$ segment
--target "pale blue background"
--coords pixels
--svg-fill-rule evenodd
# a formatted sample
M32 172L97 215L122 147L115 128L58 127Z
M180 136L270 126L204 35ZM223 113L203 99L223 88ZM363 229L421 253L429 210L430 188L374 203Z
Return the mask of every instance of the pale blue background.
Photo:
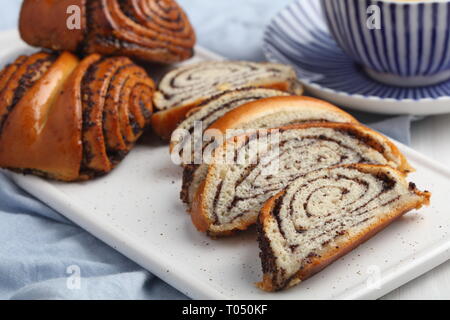
M68 221L60 215L20 190L0 174L0 299L182 299L186 297ZM184 6L196 28L200 44L229 58L236 59L262 60L261 44L264 27L278 10L287 4L290 0L179 0L180 4ZM375 127L388 134L407 143L409 139L409 117L403 117L378 123ZM15 28L20 4L20 0L0 0L0 30ZM68 290L66 268L74 264L81 268L81 288L77 290ZM372 122L381 118L358 114L360 118Z

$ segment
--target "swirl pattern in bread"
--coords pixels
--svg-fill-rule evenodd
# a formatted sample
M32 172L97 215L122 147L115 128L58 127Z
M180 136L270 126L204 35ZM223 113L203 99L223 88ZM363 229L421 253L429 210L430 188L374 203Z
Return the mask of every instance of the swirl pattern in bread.
M85 52L92 53L111 54L129 56L148 61L171 63L182 61L192 57L194 44L196 40L194 31L186 15L176 2L172 0L109 0L91 1L87 0L87 20L89 32L86 41Z
M185 120L177 126L176 130L172 135L170 143L171 152L177 152L182 157L182 152L188 149L193 152L195 140L191 139L195 132L196 127L201 127L203 135L211 125L230 111L248 103L270 97L279 96L286 96L289 94L282 91L271 89L249 87L245 88L226 91L215 96L201 104L189 114ZM203 145L202 150L207 142L202 140ZM193 158L192 154L189 158Z
M229 105L228 101L254 94L274 91L267 89L261 89L249 88L238 91L224 93L211 101L211 105L205 106L199 111L191 115L179 128L187 128L187 132L193 132L193 119L206 119L205 131L215 131L220 132L229 139L243 130L248 130L274 128L295 124L318 122L359 123L352 116L331 104L324 101L308 97L298 96L280 96L260 99L240 105L228 110ZM184 202L190 205L198 187L205 177L208 167L207 163L193 161L192 163L184 163L183 179L181 197ZM183 147L190 142L186 149L192 152L187 159L196 160L194 152L198 149L202 151L214 148L219 142L212 139L206 139L202 135L201 147L194 148L195 136L191 135L191 140L183 139L174 134L172 142L179 143L177 147L173 146L172 152L179 152L180 159L183 159ZM229 112L218 118L224 108ZM216 108L216 102L218 102L218 112L214 112ZM221 104L227 106L222 108ZM214 118L216 122L211 123Z
M155 94L154 103L157 112L152 118L152 125L156 133L164 139L168 140L175 129L186 117L189 112L198 107L203 103L226 91L230 91L246 87L255 87L277 89L288 93L300 95L304 90L298 82L294 69L286 65L270 63L261 63L238 61L210 61L194 64L190 64L173 70L165 75L161 80L158 86L158 90Z
M94 53L132 57L145 61L172 63L182 61L191 57L196 40L194 31L186 15L176 2L171 0L25 0L22 6L19 26L21 35L25 42L31 45L57 50L80 51L86 54ZM75 6L80 9L80 27L69 28L67 11Z
M407 173L412 169L396 147L385 137L361 125L342 123L313 123L276 129L277 139L260 139L260 131L237 137L230 140L217 150L207 170L206 177L198 188L192 204L191 213L192 219L197 229L213 236L228 235L237 230L244 230L255 223L260 210L265 201L283 189L292 181L308 172L337 165L361 163L388 165Z
M258 240L260 245L264 279L259 285L264 291L276 291L290 287L318 272L381 230L393 221L412 209L417 209L429 203L430 193L417 190L414 184L408 184L402 173L390 167L358 164L324 169L311 172L291 182L288 188L270 199L264 206L259 217L258 229L259 233Z
M20 57L1 73L1 87L0 96L2 103L0 110L0 167L11 169L16 171L35 174L58 180L69 181L84 180L108 173L116 166L131 149L149 123L152 112L151 102L154 89L154 84L143 69L124 57L103 58L98 55L92 55L80 61L72 54L65 52L58 56L45 53L39 53L26 57Z

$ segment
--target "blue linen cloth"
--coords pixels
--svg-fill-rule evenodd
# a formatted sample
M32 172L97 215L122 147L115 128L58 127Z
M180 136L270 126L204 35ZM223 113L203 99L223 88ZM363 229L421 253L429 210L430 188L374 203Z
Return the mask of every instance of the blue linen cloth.
M188 298L66 219L61 215L20 189L0 173L0 299L185 299ZM189 15L197 31L199 44L231 59L264 60L261 48L262 35L265 26L276 12L287 4L290 0L178 0ZM409 143L409 135L410 117L388 118L361 113L353 114L366 123L371 123L373 127L405 143ZM15 28L21 0L0 0L0 30ZM72 274L74 265L79 268L81 281L77 282L76 274Z

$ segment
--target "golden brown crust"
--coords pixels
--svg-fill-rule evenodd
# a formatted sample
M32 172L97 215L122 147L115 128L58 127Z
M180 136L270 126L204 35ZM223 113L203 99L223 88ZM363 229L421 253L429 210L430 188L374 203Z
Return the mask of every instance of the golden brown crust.
M325 252L315 257L310 258L309 263L298 272L286 285L286 287L279 287L273 282L271 273L264 273L262 281L256 284L260 289L270 292L277 291L291 287L298 283L307 279L312 276L374 236L393 222L401 217L408 212L414 209L420 209L423 205L428 206L430 202L431 193L427 191L423 192L410 185L410 190L421 198L415 202L407 204L399 208L394 212L373 224L352 237L340 242L338 246L332 245L324 249ZM272 214L276 203L286 192L282 191L267 201L261 210L258 220L259 228L262 232L267 232L270 225L277 222ZM386 166L359 164L343 166L356 168L360 171L374 174L378 173L380 168L384 168ZM262 258L267 260L274 259L271 252L267 252L271 248L264 248L265 252L261 252ZM400 176L404 176L400 171L390 168ZM262 233L258 236L262 237ZM265 263L271 263L266 261Z
M198 107L201 102L199 102L191 105L187 105L175 107L170 109L157 112L152 116L151 122L153 130L159 137L165 141L169 141L171 137L173 131L177 128L178 124L182 122L186 117L188 113Z
M28 0L24 0L20 16L20 32L24 41L31 45L57 50L81 51L86 54L94 53L127 56L146 61L165 63L172 63L182 61L191 57L196 40L194 31L185 13L174 0ZM70 5L81 9L81 23L80 28L69 29L67 24L70 17L67 11Z
M271 97L248 103L230 111L211 125L208 129L216 129L226 133L226 130L240 127L243 123L247 123L276 112L288 111L304 110L306 111L311 108L332 112L338 114L349 123L359 124L359 122L352 116L341 109L325 101L305 96L287 96L283 97Z
M65 83L78 64L78 58L68 53L63 53L53 64L48 71L23 97L17 104L9 115L0 136L0 167L19 169L31 169L53 173L55 178L70 179L79 168L79 163L75 159L80 156L79 133L77 129L80 113L76 105L69 108L61 108L64 103L64 99L70 94L65 92L60 99L58 96ZM49 118L49 113L56 113L56 118ZM71 122L58 122L63 119ZM56 100L56 109L52 108Z
M103 58L99 55L90 55L81 62L73 55L65 51L58 57L43 53L39 53L26 57L20 57L0 74L0 85L3 89L0 95L0 167L26 173L31 173L53 179L65 181L85 180L110 172L129 151L150 121L152 110L152 96L155 88L153 82L142 68L138 67L125 57Z
M84 38L86 29L85 10L85 0L24 0L22 6L19 24L19 28L22 39L27 43L33 46L42 47L57 50L77 51ZM82 10L81 15L81 28L70 30L67 26L67 21L68 17L67 10L70 5L74 5Z
M240 128L243 124L251 122L274 113L294 111L307 111L310 109L318 109L332 113L338 114L345 122L358 124L359 122L352 116L341 109L325 101L305 96L276 96L262 99L244 104L228 112L208 127L208 130L218 130L223 133L230 129ZM171 152L175 146L175 142L171 142L170 148ZM322 119L316 119L317 121L321 122L325 121ZM314 122L314 119L310 119L312 120L307 122ZM154 115L154 117L158 115L158 113Z
M192 222L199 232L207 232L211 224L211 223L205 213L203 206L203 191L205 186L205 182L203 182L199 188L192 205L192 207L190 211Z
M5 68L2 76L1 83L2 89L0 93L0 133L4 126L6 118L17 102L25 93L25 91L43 76L53 61L54 57L46 53L37 53L30 56L22 56L17 58L15 62Z

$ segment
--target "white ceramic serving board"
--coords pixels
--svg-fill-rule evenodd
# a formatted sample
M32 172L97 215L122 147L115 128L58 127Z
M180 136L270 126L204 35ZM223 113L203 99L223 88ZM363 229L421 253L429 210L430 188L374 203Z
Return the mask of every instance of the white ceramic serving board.
M449 207L450 171L407 147L399 145L417 171L410 177L420 188L430 190L433 194L431 206L416 212L411 212L382 232L320 273L296 287L280 293L264 293L253 285L262 278L255 229L231 238L213 241L195 230L179 198L181 179L181 170L171 162L167 147L149 134L110 175L90 182L69 184L51 182L35 177L6 173L20 186L94 235L190 297L198 299L351 299L378 298L445 261L450 257L450 211ZM27 49L15 33L0 35L0 64L12 61L11 55ZM220 58L198 47L196 60Z

